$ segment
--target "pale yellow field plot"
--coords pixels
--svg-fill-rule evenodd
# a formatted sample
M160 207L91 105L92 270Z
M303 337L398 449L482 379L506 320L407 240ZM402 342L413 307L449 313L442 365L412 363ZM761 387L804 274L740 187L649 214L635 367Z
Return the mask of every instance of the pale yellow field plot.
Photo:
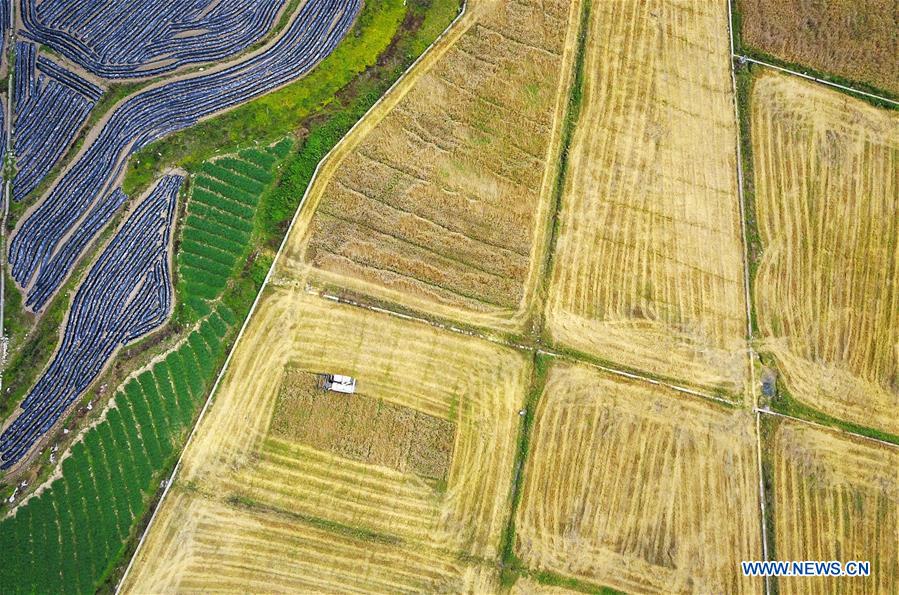
M899 450L783 419L775 430L772 457L774 489L775 540L777 558L781 560L871 561L871 575L864 578L849 577L781 578L778 583L780 593L814 594L822 593L869 594L899 592L899 470Z
M544 585L529 577L522 577L517 579L510 589L510 595L572 595L578 592L560 586L552 585Z
M764 250L754 287L763 350L774 355L792 396L835 417L899 434L899 229L899 116L797 78L762 70L755 81L750 102L758 224Z
M270 287L240 342L216 398L186 452L183 467L137 557L126 588L134 592L206 591L310 591L354 592L491 591L497 589L500 540L511 511L511 490L520 419L531 368L529 355L496 344L352 306L340 305L292 287ZM351 396L325 390L320 374L347 374L357 379L357 392Z
M700 0L643 2L626 0L593 3L584 69L585 85L581 115L572 141L547 310L547 322L553 340L621 365L701 386L741 393L747 376L746 315L736 162L736 129L730 68L726 3Z
M580 0L526 0L507 2L473 0L450 48L423 66L385 100L388 108L376 112L351 136L309 192L309 222L291 243L287 258L316 268L310 280L339 285L436 314L490 326L522 327L538 277L548 226L548 212L559 147L559 127L566 102Z
M516 521L515 552L525 566L631 592L682 593L760 593L761 582L741 576L739 561L760 559L762 550L753 418L749 412L730 410L640 381L628 381L579 365L556 362L550 369L537 407Z

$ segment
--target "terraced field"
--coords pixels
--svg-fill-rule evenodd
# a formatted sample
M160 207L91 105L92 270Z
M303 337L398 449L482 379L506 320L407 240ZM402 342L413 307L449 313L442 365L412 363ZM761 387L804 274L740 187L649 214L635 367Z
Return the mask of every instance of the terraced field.
M754 285L762 350L774 355L791 396L834 417L899 435L899 350L899 249L894 238L899 237L899 119L895 112L880 111L860 101L796 78L765 71L756 76L751 99L751 117L758 223L764 251Z
M470 0L463 16L322 162L251 316L123 582L122 592L465 592L564 593L582 591L760 593L767 585L740 572L742 560L876 559L874 582L779 581L780 592L895 592L899 496L897 451L752 409L747 316L756 307L762 352L782 371L780 388L827 414L894 432L897 382L896 213L896 121L892 116L811 85L760 73L750 96L755 185L747 185L764 247L748 305L737 171L737 128L726 4L683 0L601 2ZM202 395L206 381L224 354L213 347L224 317L227 288L258 230L247 222L272 174L265 162L279 157L280 146L209 161L194 177L176 264L185 320L200 323L185 344L193 357L162 361L122 387L106 417L139 427L153 465L175 454L164 438L184 430L181 390ZM126 491L83 496L86 506L115 501L91 550L92 573L115 546L140 497ZM38 499L15 516L7 543L34 535L31 516L59 506ZM325 374L347 374L358 381L353 396L327 391ZM655 376L722 396L707 398L655 381ZM596 361L633 370L643 379L608 373ZM313 177L311 160L284 176ZM71 471L68 480L91 484L89 472ZM303 142L321 156L315 129ZM92 465L107 450L88 446ZM173 398L154 407L154 389ZM32 549L54 530L40 527Z
M172 223L178 194L183 180L182 176L167 176L145 197L106 247L77 290L62 333L62 338L50 364L21 404L21 412L0 435L0 469L8 469L19 462L95 380L120 348L161 327L171 315L173 302L170 261Z
M58 162L87 119L89 114L103 94L104 90L68 71L44 56L38 56L37 48L34 44L18 42L15 51L15 75L14 101L12 113L15 124L13 143L17 170L13 182L13 195L15 200L21 200L33 190Z
M61 425L68 430L52 434L46 448L35 453L38 463L24 472L32 486L1 484L3 518L0 522L0 583L4 592L93 592L112 589L141 532L141 523L176 457L271 261L268 245L284 234L279 219L266 219L275 193L271 185L296 137L291 133L301 125L311 127L302 151L292 154L276 192L302 187L304 171L315 155L324 154L375 99L371 96L390 85L410 58L427 46L456 8L453 3L399 2L364 9L354 28L353 42L330 56L333 68L315 78L313 94L305 81L292 84L251 107L262 112L277 102L282 125L271 136L290 135L290 139L273 147L253 149L195 165L202 158L191 152L191 192L185 195L187 204L175 227L176 254L168 261L176 277L176 319L160 333L126 349L82 397ZM345 1L292 3L295 18L282 41L299 61L282 56L280 74L262 67L257 73L270 82L275 74L282 83L328 54L354 20L359 3ZM118 190L94 203L85 227L70 235L89 243L96 219L121 207L128 198ZM416 458L417 445L408 459L435 491L446 482L439 458ZM232 118L204 121L204 127L245 146L254 138L239 137L228 126ZM449 557L444 566L456 575L475 577L481 570ZM164 121L157 112L149 115L169 132L186 122ZM429 559L429 552L404 551L403 558ZM64 317L68 304L54 301L52 313ZM441 430L432 448L438 453L446 450ZM282 209L295 208L293 200L274 205ZM142 137L138 145L152 140L158 130ZM246 100L246 88L229 89ZM285 123L283 114L295 109L298 113ZM203 155L219 152L207 144ZM264 86L253 93L272 89Z
M866 578L842 578L828 577L778 580L779 591L786 594L843 593L893 593L899 589L899 503L899 453L895 448L885 447L784 419L776 428L772 445L775 545L777 560L867 560L871 562L871 575Z
M107 78L145 77L171 71L188 64L218 60L229 57L245 49L270 31L286 4L286 0L192 0L182 3L151 0L105 3L64 0L26 0L17 3L26 36L48 46L95 74Z
M175 287L178 307L186 308L182 323L189 325L183 338L116 389L106 413L67 451L60 449L57 454L65 458L48 484L30 499L18 504L15 514L0 521L0 585L13 586L20 592L91 592L103 585L118 564L158 488L161 477L181 447L225 357L225 351L244 312L234 312L222 297L226 280L215 280L215 288L191 282L183 259L190 251L182 248L173 259L181 282ZM179 239L183 247L210 241L209 233L231 240L231 258L246 257L250 247L250 232L253 220L230 216L217 221L208 213L218 213L216 205L228 200L215 194L205 206L210 211L201 213L195 197L188 201L187 214L180 226ZM269 148L245 151L201 166L201 171L243 171L257 179L271 180L291 143L287 141ZM90 391L89 398L102 397L103 385ZM216 279L204 271L198 272L206 279ZM260 170L250 169L252 163L258 163Z
M283 588L341 590L350 585L367 590L491 590L497 586L501 535L509 517L518 427L530 369L527 355L478 339L447 333L423 324L334 303L290 286L271 289L259 306L238 346L216 399L187 450L178 479L164 502L125 586L131 592L245 588L249 585L280 584ZM359 393L350 397L319 392L315 399L374 399L408 415L422 414L447 421L455 428L451 448L438 446L452 455L445 479L413 467L401 471L348 452L367 443L353 442L374 431L382 448L401 446L421 454L420 446L407 444L397 414L393 422L372 427L372 416L327 416L316 421L317 436L269 431L270 426L283 426L287 417L308 414L294 405L278 404L297 374L344 373L357 377Z
M15 515L5 518L0 525L0 582L13 592L92 592L101 586L117 563L136 522L143 516L158 485L160 471L166 467L188 429L224 355L223 337L228 325L237 321L234 313L221 305L185 341L158 362L129 382L117 393L101 421L85 432L83 439L69 450L58 472L58 479L18 508Z
M479 324L521 326L539 274L538 267L546 241L547 220L559 146L559 130L566 98L580 3L563 0L526 2L475 2L431 63L417 70L414 84L407 84L388 97L382 110L366 121L367 133L356 135L313 186L307 208L312 222L301 219L298 226L309 231L292 247L293 257L315 268L312 282L343 284L374 296Z
M108 202L130 155L152 142L288 84L304 76L332 52L353 25L361 7L359 0L308 1L300 6L283 32L261 50L231 64L218 65L209 71L161 82L141 90L116 105L102 123L101 129L90 135L85 145L39 204L21 219L9 243L9 259L11 273L18 285L28 296L26 303L34 312L41 310L48 296L56 291L70 274L73 264L109 221L91 216Z
M529 570L550 571L595 585L607 585L630 592L678 592L759 593L761 582L741 576L738 562L761 558L758 480L751 415L744 411L733 411L638 381L622 380L581 365L557 362L552 365L536 410L515 526L515 552L521 564Z
M725 390L740 398L747 374L746 311L736 172L736 125L734 120L726 3L645 1L593 3L584 68L586 74L581 113L570 151L546 314L550 337L557 343L627 367L697 385Z

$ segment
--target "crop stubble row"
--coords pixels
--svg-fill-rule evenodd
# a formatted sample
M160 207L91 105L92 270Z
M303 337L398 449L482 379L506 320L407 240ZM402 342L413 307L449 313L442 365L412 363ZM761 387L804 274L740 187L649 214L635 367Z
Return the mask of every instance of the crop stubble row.
M899 349L899 216L899 121L895 113L873 108L858 100L793 77L765 71L754 79L751 103L751 117L758 220L763 250L754 286L762 350L773 354L792 396L834 417L899 434Z
M747 369L744 290L736 172L736 125L734 121L725 7L723 3L649 1L593 4L584 66L586 77L580 121L573 137L546 314L549 331L554 341L651 374L676 378L684 382L743 393Z
M277 288L259 306L215 400L186 455L178 484L193 486L177 498L199 501L188 506L227 506L235 517L271 522L286 515L294 518L295 546L305 548L322 539L340 542L348 535L408 552L410 547L432 550L437 560L461 556L472 561L456 565L452 576L434 577L433 587L443 582L458 589L472 576L481 576L479 560L497 560L513 472L519 411L529 373L524 355L479 339L458 336L349 306L338 305L294 288ZM344 373L360 378L369 396L456 422L457 429L452 461L444 486L415 475L344 458L303 444L266 435L285 368ZM173 558L166 548L190 554L191 564L215 568L215 554L202 549L202 542L213 535L191 534L180 545L164 538L180 522L186 503L174 508L167 499L135 568L131 588L139 590L176 587L187 566L174 572L165 561ZM243 353L259 352L263 344L279 356L249 377L241 373ZM359 576L371 578L399 571L374 564L359 569ZM272 552L246 551L244 555L258 559L260 568L275 565ZM315 571L324 580L340 580L339 568L324 564ZM227 527L214 528L219 540L243 539ZM249 397L256 404L251 412L237 405ZM426 578L433 571L419 566L415 572ZM216 567L215 574L226 578L228 571ZM325 536L315 526L330 529Z
M773 490L776 550L777 558L783 560L859 560L871 562L871 576L864 578L842 578L824 577L779 581L780 592L810 594L823 592L878 593L895 592L899 582L899 543L896 538L899 527L899 453L895 450L789 420L780 420L772 435L771 456L775 490Z
M482 315L495 324L521 315L526 297L533 291L535 255L542 242L558 143L559 107L565 90L576 3L556 0L551 2L473 3L470 10L481 14L458 25L467 28L439 60L425 71L388 114L361 138L325 185L311 193L321 198L298 250L327 279L336 278L402 303L464 315Z

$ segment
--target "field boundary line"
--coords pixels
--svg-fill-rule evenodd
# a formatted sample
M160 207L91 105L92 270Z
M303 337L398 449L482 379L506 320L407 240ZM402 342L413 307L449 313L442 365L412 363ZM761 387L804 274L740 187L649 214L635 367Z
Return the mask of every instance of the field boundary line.
M379 306L371 305L345 298L329 293L306 290L311 294L335 303L352 306L414 322L423 323L435 328L478 339L528 352L534 351L535 347L509 341L504 341L495 337L472 330L468 330L451 324L447 324L419 316L400 312Z
M724 404L730 407L734 407L736 403L723 398L682 386L624 370L600 364L549 349L537 348L536 352L545 355L578 363L589 366L610 374L634 380L642 381L653 385L666 388L696 397L714 401Z
M803 78L807 80L866 97L887 103L894 106L899 107L899 101L835 82L781 66L743 54L736 54L732 46L732 57L737 58L744 62L749 62L777 70L781 72L789 74Z
M736 161L739 207L741 230L741 239L743 248L744 280L744 297L747 323L746 334L750 342L750 352L752 352L751 342L753 337L752 326L753 322L751 304L748 237L746 219L746 203L744 193L744 180L739 103L735 69L731 57L729 70L732 81L733 102L736 131ZM728 25L731 55L734 56L734 34L732 20L732 0L728 0ZM757 406L755 389L753 389L754 406ZM755 381L753 376L750 381Z
M463 0L461 9L455 18L354 124L318 163L309 181L260 288L244 320L225 361L180 453L172 472L165 482L165 486L124 572L115 589L115 594L119 595L132 569L136 559L175 479L183 461L185 454L199 427L227 370L233 355L269 283L290 235L322 167L337 150L341 147L357 128L391 93L447 35L466 14L469 0Z
M335 303L359 308L408 321L424 324L440 330L448 331L465 336L482 340L521 351L541 354L578 363L592 367L611 374L634 380L643 381L653 385L662 387L693 396L722 403L730 407L736 406L735 402L703 392L625 370L600 364L589 360L540 346L531 346L510 341L506 341L488 334L466 329L450 324L446 324L423 317L400 312L384 307L371 305L325 292L318 292L307 288L307 293Z
M727 0L727 21L730 50L729 67L732 84L732 99L734 111L734 123L736 130L736 160L741 237L743 252L744 297L746 312L746 337L748 346L749 386L755 417L756 458L758 478L758 490L762 555L764 560L769 560L767 526L767 514L765 498L761 430L761 417L757 410L759 404L755 366L757 358L753 345L754 338L751 296L750 253L746 217L746 203L744 189L745 181L743 168L742 131L739 102L739 91L734 60L735 52L735 37L733 13L733 0ZM766 595L770 595L770 578L766 575L764 579L764 590Z
M862 434L850 431L840 427L824 424L803 418L790 415L775 411L766 407L764 408L756 408L755 411L760 415L769 415L784 419L788 419L803 423L820 429L827 430L841 434L877 443L895 449L899 449L899 444L898 444Z

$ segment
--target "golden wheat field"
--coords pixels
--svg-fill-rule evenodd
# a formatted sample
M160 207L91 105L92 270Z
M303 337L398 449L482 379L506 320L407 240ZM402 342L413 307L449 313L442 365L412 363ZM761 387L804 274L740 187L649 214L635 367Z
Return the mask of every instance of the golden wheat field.
M896 593L899 589L899 469L899 450L788 420L782 420L773 434L772 454L776 555L780 560L866 560L871 562L871 576L864 578L846 578L826 577L795 579L780 578L778 582L780 593L791 594L839 593L854 594Z
M899 116L797 78L764 71L756 77L751 98L751 118L758 224L764 251L753 286L763 350L774 354L792 396L833 416L899 434L899 258Z
M551 337L557 342L625 366L703 386L719 387L737 394L742 391L747 373L746 312L736 166L736 141L726 4L698 1L630 1L593 3L584 69L586 74L582 112L573 138L560 218L561 222L546 313Z
M341 305L289 286L269 289L238 347L227 375L184 458L182 468L137 558L126 589L131 592L293 590L421 592L426 591L493 590L497 585L500 538L511 511L511 489L521 409L531 371L528 355L485 341L352 306ZM349 374L358 380L356 395L325 394L309 377L322 373ZM320 402L315 399L359 399L356 405Z
M336 158L332 169L310 190L308 212L315 213L291 256L316 268L311 280L340 285L434 313L486 323L512 319L523 325L525 302L540 275L533 265L542 261L551 190L558 150L558 129L567 89L579 0L526 0L518 2L472 1L448 49L420 71L414 83L403 86L387 100L391 107L375 115L347 144L346 154Z
M897 48L897 8L894 0L845 0L821 2L809 2L805 0L739 0L743 41L749 45L788 61L813 67L818 70L874 85L899 94L899 52Z
M522 564L531 569L551 572L632 592L672 593L677 592L759 592L760 582L742 578L738 562L761 557L760 516L752 414L730 410L642 382L624 380L578 364L557 362L551 366L536 411L516 521L515 551Z

